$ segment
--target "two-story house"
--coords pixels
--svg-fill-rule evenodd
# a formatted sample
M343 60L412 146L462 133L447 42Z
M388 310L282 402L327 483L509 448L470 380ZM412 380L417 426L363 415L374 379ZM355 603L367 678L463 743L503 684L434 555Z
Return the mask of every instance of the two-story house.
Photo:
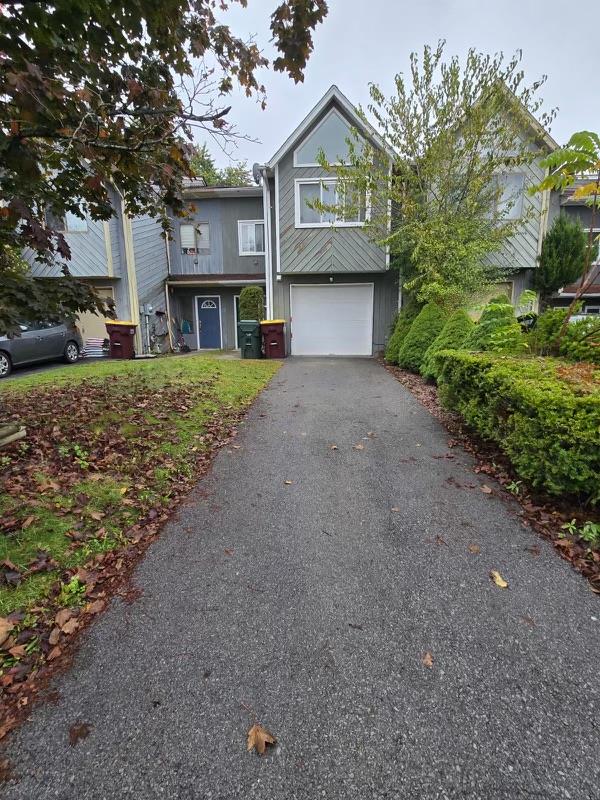
M174 236L170 247L169 306L191 348L236 347L237 298L243 286L257 284L265 286L265 317L286 320L287 351L297 355L371 355L383 348L399 302L398 275L390 267L388 253L372 241L363 228L369 213L367 197L357 210L334 219L333 214L319 211L309 204L317 198L325 204L339 205L335 178L317 164L321 149L331 164L346 153L353 129L366 139L381 157L389 160L394 155L372 127L366 123L336 86L332 87L265 165L255 165L255 176L261 183L260 187L228 189L189 185L184 192L190 203L190 217L174 221Z
M166 311L165 282L168 275L168 256L165 239L161 235L161 228L157 220L148 216L130 217L125 213L121 196L112 186L109 192L115 213L108 221L83 219L68 213L64 219L52 221L55 227L61 226L71 250L71 258L67 265L72 275L92 285L101 296L113 298L117 318L133 321L137 326L136 351L140 353L148 349L149 328L155 324L156 312ZM81 315L78 322L84 343L107 338L104 318L91 313ZM33 251L25 251L24 255L31 265L32 273L38 277L54 277L60 275L61 265L59 258L53 265L41 264L35 260Z
M174 237L170 247L169 301L171 316L176 318L190 347L204 349L236 347L237 298L242 287L253 283L265 286L265 317L284 319L288 352L294 355L373 355L384 348L391 324L401 302L397 271L390 269L389 253L374 242L364 227L370 213L368 197L345 213L340 207L341 190L334 175L319 165L321 151L331 164L344 157L355 132L372 146L376 158L391 164L396 156L335 85L331 87L266 164L255 165L256 188L209 188L191 183L184 192L190 204L190 218L174 220ZM492 259L507 270L506 282L490 291L489 297L503 289L515 304L524 289L529 288L546 229L560 208L556 193L528 194L528 188L542 180L545 174L539 160L557 145L533 117L524 112L524 135L536 155L531 164L497 175L502 188L499 204L505 204L509 219L523 219L523 225ZM339 216L318 207L337 206Z

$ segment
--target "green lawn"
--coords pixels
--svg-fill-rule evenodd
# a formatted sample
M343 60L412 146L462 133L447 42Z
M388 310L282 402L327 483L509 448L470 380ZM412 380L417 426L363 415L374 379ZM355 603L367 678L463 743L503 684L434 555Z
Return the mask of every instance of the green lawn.
M66 570L83 564L99 553L123 547L145 527L155 525L169 511L201 471L214 447L225 437L241 413L276 372L280 362L264 361L222 360L202 355L141 361L103 361L51 371L0 384L0 419L19 419L27 428L27 438L0 450L0 562L0 616L41 603L48 594L66 606L82 600L77 582L70 581Z

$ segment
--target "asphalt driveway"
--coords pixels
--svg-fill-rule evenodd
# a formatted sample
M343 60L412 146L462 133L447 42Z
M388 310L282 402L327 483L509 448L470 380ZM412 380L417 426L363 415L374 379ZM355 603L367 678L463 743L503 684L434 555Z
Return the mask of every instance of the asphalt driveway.
M386 372L371 360L289 360L253 408L235 444L220 453L212 470L151 550L136 574L142 596L133 604L116 603L89 631L71 672L57 682L60 702L40 707L8 743L7 753L20 780L2 787L9 798L225 800L256 798L261 800L495 798L583 799L598 798L600 702L600 604L584 580L520 523L517 508L481 491L469 456L448 448L444 429ZM245 733L256 717L277 736L278 749L263 759L245 750ZM70 747L68 731L75 722L91 725L89 736ZM510 584L505 591L491 583L489 570L498 570ZM539 556L525 549L538 543ZM421 661L430 652L432 667Z

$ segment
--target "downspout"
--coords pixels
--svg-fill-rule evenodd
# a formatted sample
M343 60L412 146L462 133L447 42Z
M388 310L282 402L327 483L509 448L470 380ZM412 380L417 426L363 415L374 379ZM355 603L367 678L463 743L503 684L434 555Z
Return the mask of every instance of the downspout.
M267 319L272 319L273 315L273 283L272 260L271 219L271 213L270 190L268 180L268 174L266 166L262 165L260 167L263 184L263 209L265 240L265 279L266 301L266 313Z
M170 289L169 283L169 279L171 275L171 263L169 241L168 233L165 238L166 257L167 265L167 279L164 286L165 292L165 297L167 320L167 331L169 339L169 343L171 351L174 351L171 314L169 293Z

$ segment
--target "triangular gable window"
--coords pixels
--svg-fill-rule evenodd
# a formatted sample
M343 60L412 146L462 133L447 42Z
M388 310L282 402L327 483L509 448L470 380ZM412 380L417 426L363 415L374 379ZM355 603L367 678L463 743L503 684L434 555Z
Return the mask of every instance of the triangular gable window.
M317 126L303 141L294 152L294 166L298 167L307 166L318 166L318 154L322 149L329 164L336 164L347 158L348 150L347 139L355 141L351 126L336 110L332 109ZM359 142L354 145L358 148Z

